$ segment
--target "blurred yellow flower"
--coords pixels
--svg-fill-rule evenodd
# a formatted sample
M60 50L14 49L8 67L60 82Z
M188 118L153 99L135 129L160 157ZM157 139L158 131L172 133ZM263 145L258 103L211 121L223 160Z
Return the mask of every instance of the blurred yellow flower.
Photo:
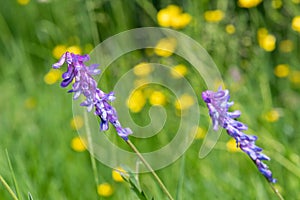
M55 46L52 52L54 58L56 59L60 59L63 54L67 51L67 47L64 45L59 45Z
M17 2L21 5L26 5L31 1L29 0L17 0Z
M289 66L286 64L280 64L276 66L274 70L274 73L277 77L282 78L287 77L289 74Z
M154 105L158 105L162 106L166 104L166 96L164 95L165 94L159 91L154 91L150 96L149 100L150 104Z
M171 27L175 28L176 29L180 29L186 27L190 22L192 18L191 15L188 14L188 13L185 13L178 15L173 18L172 17Z
M133 68L133 71L135 75L140 76L146 76L150 74L152 70L152 68L151 64L143 62L141 63L140 63Z
M236 140L232 138L226 143L227 150L230 152L237 152L241 151L240 148L237 147Z
M86 146L85 145L83 140L82 142L82 139L78 136L76 137L74 137L71 141L71 147L74 151L81 152L82 152L86 150Z
M279 113L276 109L272 109L272 110L266 113L265 115L265 119L269 122L274 122L278 121L279 117L280 117Z
M128 177L129 176L127 172L122 168L120 167L115 168L117 169L113 169L112 173L112 177L114 181L119 182L123 182L124 180L122 176L120 175L126 176L124 177Z
M276 46L276 39L274 35L268 33L267 29L263 28L260 28L257 33L259 46L264 49L264 50L269 52L274 50Z
M218 90L219 87L226 88L227 88L222 80L217 80L219 79L215 80L213 84L214 84L213 87L214 85L214 90Z
M208 10L210 11L206 11L204 14L204 17L207 22L217 22L221 21L224 17L224 12L220 10Z
M177 29L183 28L190 23L190 22L192 18L188 13L182 13L182 9L176 5L170 5L165 8L160 10L157 14L157 20L159 25L165 27L171 27Z
M292 21L292 29L298 32L300 32L300 16L295 16Z
M82 51L80 47L75 45L71 46L69 46L66 51L70 52L71 53L78 54L82 54Z
M47 84L51 85L57 82L60 78L62 74L61 70L57 69L50 69L48 73L44 76L44 82Z
M298 4L300 3L300 0L292 0L293 3Z
M194 98L188 94L184 94L178 98L175 102L175 108L178 110L185 110L191 107L195 102Z
M196 132L195 139L203 139L205 136L207 131L203 128L201 127L196 127Z
M37 103L36 99L34 97L30 97L26 99L24 103L26 109L34 109L36 107Z
M134 80L134 85L137 89L137 87L142 87L148 83L149 81L148 80L144 78L142 78Z
M257 32L258 37L261 38L259 37L263 37L267 35L268 35L268 30L265 28L259 28Z
M272 6L274 9L278 9L282 7L283 3L282 4L282 0L272 0Z
M281 52L287 53L292 51L293 49L293 42L290 40L284 40L280 42L280 46L279 47Z
M234 34L235 32L235 26L231 24L228 24L225 28L226 32L229 34Z
M300 71L293 71L291 72L290 81L295 84L300 84Z
M177 44L177 40L174 38L164 38L158 41L160 42L157 43L155 48L154 51L156 55L164 57L168 57L172 55L175 50Z
M177 78L175 79L181 78L187 74L187 67L185 65L181 64L180 64L178 65L177 65L172 68L171 69L171 73L172 77Z
M247 8L251 8L256 6L262 2L262 0L238 0L238 4L240 7Z
M82 117L80 116L75 116L71 119L70 123L70 127L74 130L77 130L81 128L82 128L82 127L84 123L84 121Z
M101 183L103 184L99 184L97 187L97 192L100 196L107 197L111 196L113 193L113 187L108 183Z
M127 100L127 105L131 112L136 113L140 111L141 111L144 106L146 102L146 100L142 91L138 89L139 90L136 90L131 94Z

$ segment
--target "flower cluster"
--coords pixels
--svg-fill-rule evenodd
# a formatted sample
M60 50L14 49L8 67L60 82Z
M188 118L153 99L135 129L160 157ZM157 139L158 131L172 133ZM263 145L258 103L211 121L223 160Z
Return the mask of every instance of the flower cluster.
M90 66L86 66L84 63L90 59L88 55L79 55L67 52L63 54L59 61L51 66L55 69L59 68L66 62L68 66L67 70L62 76L63 80L61 83L61 87L67 87L74 79L75 81L72 85L72 89L68 91L74 93L73 100L77 99L82 93L86 99L79 105L86 106L89 113L95 107L95 115L99 116L100 120L100 130L103 131L107 130L109 127L109 122L114 126L119 136L123 138L124 140L128 140L128 136L133 132L128 128L123 128L119 122L115 108L111 106L109 102L113 101L115 98L113 91L107 94L98 88L97 87L97 83L92 76L100 74L101 71L98 69L98 65L94 64Z
M269 160L271 159L262 153L261 154L262 148L255 145L255 141L257 140L257 136L250 135L246 135L246 134L242 132L248 129L246 125L234 119L236 119L241 115L241 111L228 112L229 107L233 105L233 102L229 102L230 95L228 90L222 90L221 88L216 92L207 90L202 93L202 97L208 107L210 116L212 120L214 130L217 130L219 126L220 126L227 130L227 133L236 140L237 147L238 147L243 151L248 154L259 170L266 178L269 182L274 183L277 181L272 177L272 173L269 169L267 165L262 162L264 160Z

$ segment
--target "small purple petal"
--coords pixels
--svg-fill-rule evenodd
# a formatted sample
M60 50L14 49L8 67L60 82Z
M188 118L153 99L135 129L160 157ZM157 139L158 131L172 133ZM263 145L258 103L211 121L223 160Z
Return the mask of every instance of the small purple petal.
M66 58L66 54L67 53L63 54L59 61L51 66L53 67L51 68L57 69L61 67L64 63Z

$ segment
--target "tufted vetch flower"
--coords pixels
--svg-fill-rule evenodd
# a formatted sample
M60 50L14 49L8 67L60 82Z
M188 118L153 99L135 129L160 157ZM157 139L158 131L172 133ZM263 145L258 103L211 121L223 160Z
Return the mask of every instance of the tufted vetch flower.
M109 122L113 125L117 132L119 136L123 138L124 140L128 140L128 136L133 132L128 128L123 128L120 123L118 119L117 113L114 107L109 104L115 99L114 93L112 92L108 93L108 94L97 88L97 83L94 79L93 76L100 74L100 69L98 69L98 65L94 64L90 66L86 66L84 63L90 59L88 55L79 55L67 52L62 55L59 61L51 66L55 69L59 69L64 63L67 63L67 71L62 74L63 81L61 83L61 87L66 87L75 80L75 81L72 85L72 89L67 92L74 93L73 98L74 100L78 99L80 95L84 95L85 99L80 105L86 107L89 112L94 108L95 110L94 114L100 117L100 131L106 131L109 127Z
M236 142L237 147L239 148L249 156L255 164L260 172L264 175L267 180L272 183L275 183L277 180L272 177L272 173L269 169L267 165L263 163L263 160L270 160L270 158L262 153L261 154L262 148L255 145L255 141L257 140L257 136L252 135L248 135L242 132L248 129L246 125L236 120L241 114L241 111L228 112L229 107L233 105L233 102L229 102L230 96L228 90L222 90L220 86L219 91L215 92L208 90L203 92L202 97L206 104L209 110L209 114L212 120L214 130L217 130L219 126L224 128L230 136L234 138Z

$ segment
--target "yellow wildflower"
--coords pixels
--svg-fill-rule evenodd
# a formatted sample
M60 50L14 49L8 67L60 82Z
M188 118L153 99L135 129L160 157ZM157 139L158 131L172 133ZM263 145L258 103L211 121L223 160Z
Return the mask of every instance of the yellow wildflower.
M29 4L30 0L17 0L17 2L21 5L25 5Z
M123 182L124 180L122 176L120 175L126 176L124 177L128 177L129 176L127 172L122 168L120 167L115 168L117 169L113 169L112 173L112 177L114 181L119 182Z
M272 110L266 113L265 115L265 119L270 122L274 122L278 121L279 117L280 117L279 113L276 109L272 109Z
M240 148L238 148L236 144L236 140L232 138L226 143L227 150L230 152L237 152L241 151Z
M224 12L220 10L210 10L208 12L207 10L204 14L204 17L206 21L211 22L217 22L221 21L224 17Z
M300 32L300 16L297 16L293 18L292 23L292 29L298 32Z
M231 24L228 24L225 28L226 32L229 34L234 34L235 32L235 26Z
M44 82L47 84L51 85L57 82L60 78L62 74L61 70L57 69L50 69L50 70L44 77Z
M178 98L175 102L175 108L178 110L185 110L191 107L195 102L194 98L188 94L184 94Z
M181 64L175 66L171 69L171 73L172 77L176 78L178 78L176 79L181 78L187 74L187 67L185 65Z
M78 54L82 54L82 51L80 47L75 45L71 46L69 46L66 51L70 52L71 53Z
M196 132L195 139L203 139L204 138L206 134L206 130L204 128L200 127L196 127Z
M143 62L141 63L140 63L133 68L133 71L135 75L140 76L147 76L150 72L151 74L152 68L151 64Z
M144 106L146 102L146 100L142 91L140 90L135 90L130 96L127 101L127 105L131 112L137 113L137 112L141 111L141 110Z
M148 80L144 78L142 78L134 80L134 85L137 89L137 87L142 87L148 83L150 82Z
M274 73L277 77L282 78L287 77L289 74L289 66L286 64L280 64L276 66L274 70Z
M251 8L256 6L262 2L262 0L239 0L238 3L239 6L245 8Z
M192 18L188 13L182 13L182 9L176 5L170 5L165 8L160 10L157 15L157 20L159 25L165 27L171 27L177 29L183 28L190 23L190 22Z
M177 43L176 39L174 38L164 38L158 41L160 42L157 43L155 48L154 51L156 55L164 57L168 57L172 55L176 47Z
M272 6L274 9L278 9L282 7L283 3L282 4L282 0L272 0Z
M25 107L25 108L30 109L32 109L36 107L37 103L36 99L32 97L30 97L26 99L24 103Z
M74 130L77 130L81 128L82 128L82 127L84 123L84 121L82 117L80 116L75 116L71 119L70 123L70 127Z
M290 81L295 84L300 84L300 71L293 71L291 72Z
M71 147L74 151L81 152L82 152L86 150L86 146L85 145L83 140L82 142L82 139L78 136L76 137L74 137L71 141Z
M100 196L107 197L111 196L113 193L113 187L108 183L101 183L103 184L99 184L97 187L97 192Z
M274 35L268 33L267 29L263 28L260 28L258 31L258 42L261 48L265 49L264 50L269 52L274 50L276 46L276 39Z
M155 105L160 105L162 106L166 104L166 97L162 92L158 91L154 91L150 96L149 100L150 104Z
M292 51L293 49L293 42L290 40L284 40L280 42L280 46L279 47L281 52L287 53Z
M67 47L64 45L59 45L55 46L52 52L54 58L56 59L60 59L63 54L67 51Z
M186 27L190 22L192 18L191 15L187 14L189 13L184 13L179 15L178 15L173 18L172 19L171 26L176 29L180 29Z

